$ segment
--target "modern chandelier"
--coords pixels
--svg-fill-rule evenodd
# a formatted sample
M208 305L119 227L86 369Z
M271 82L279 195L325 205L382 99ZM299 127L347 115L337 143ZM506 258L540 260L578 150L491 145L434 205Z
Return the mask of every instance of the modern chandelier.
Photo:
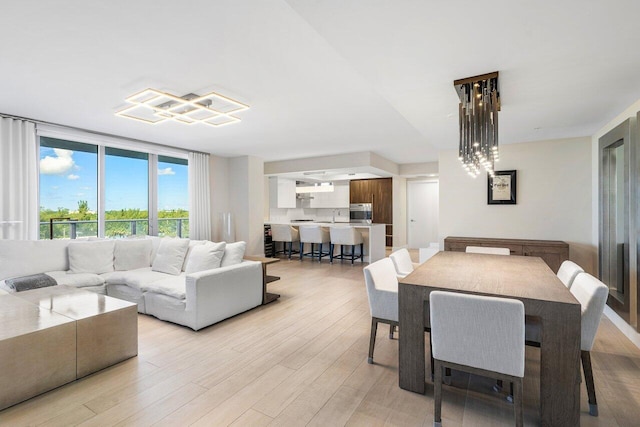
M241 121L235 114L249 109L249 106L240 102L214 92L201 96L191 93L180 97L154 89L150 88L127 97L125 101L131 105L115 113L118 116L139 121L150 124L156 124L167 121L173 121L188 125L199 123L217 127Z
M500 98L498 82L498 71L487 74L456 80L454 84L460 100L459 109L459 129L460 133L459 150L459 159L468 173L473 177L478 176L482 167L486 170L490 176L494 177L494 162L499 161L498 136L498 111L500 111Z

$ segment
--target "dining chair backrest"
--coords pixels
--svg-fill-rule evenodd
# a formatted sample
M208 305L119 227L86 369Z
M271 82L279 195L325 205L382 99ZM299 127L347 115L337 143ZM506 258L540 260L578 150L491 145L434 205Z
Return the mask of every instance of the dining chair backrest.
M375 262L364 268L364 275L370 309L372 317L380 318L394 321L398 321L398 281L395 268L392 261L387 257Z
M587 273L582 272L577 275L572 284L570 291L581 304L581 350L587 351L591 351L608 296L608 287L599 280Z
M468 253L491 254L498 255L510 255L510 251L508 248L488 247L467 246L465 251Z
M289 225L279 224L273 224L271 227L272 239L273 241L282 242L290 242L299 240L299 235L298 231L293 227Z
M439 360L518 377L524 377L525 351L525 323L524 304L519 300L440 291L432 291L429 296L433 357Z
M414 269L414 265L412 261L409 253L407 249L403 248L390 254L389 258L391 259L395 267L396 272L398 276L402 277L406 276L411 273Z
M430 245L429 247L425 248L420 248L419 251L419 263L421 264L425 262L434 256L439 252L439 247Z
M572 285L574 280L578 274L584 271L580 266L573 262L566 259L561 265L557 273L557 277L561 280L566 287L570 289Z

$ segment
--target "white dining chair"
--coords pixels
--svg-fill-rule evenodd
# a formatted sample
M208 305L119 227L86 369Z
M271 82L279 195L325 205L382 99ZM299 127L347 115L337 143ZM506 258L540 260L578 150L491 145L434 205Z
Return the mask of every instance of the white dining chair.
M488 247L467 246L465 250L466 253L491 254L498 255L510 255L510 251L508 248Z
M406 248L402 248L390 254L389 258L392 260L397 274L398 278L403 278L410 274L416 268L421 264L417 263L413 263L411 259L410 254Z
M368 363L373 363L373 357L377 328L378 323L390 324L390 338L392 338L393 330L398 324L398 281L395 268L392 261L387 257L375 262L364 268L364 275L370 310L372 319L368 359Z
M574 280L578 274L584 271L580 266L573 262L566 259L561 265L557 273L557 277L561 280L566 287L570 289L572 285Z
M393 334L395 327L399 325L398 312L398 281L395 268L392 261L388 258L384 258L369 265L363 269L370 310L372 319L368 358L367 360L369 364L373 364L373 355L378 323L390 324L389 340L393 338ZM433 359L431 355L431 365L432 377L434 368ZM430 328L425 326L424 330L430 333Z
M429 247L425 248L420 248L419 251L419 263L421 264L425 262L434 256L440 251L437 243L433 244L433 242Z
M589 404L589 415L598 416L598 412L590 354L604 309L608 295L608 288L604 283L587 273L581 271L574 279L570 291L581 304L581 359L587 391ZM541 323L537 322L526 322L526 338L527 344L538 346L544 346L541 337Z
M525 323L524 304L518 300L450 292L434 291L429 294L432 344L432 353L435 365L434 396L434 426L441 426L442 386L442 368L449 368L508 381L514 384L514 403L516 426L523 426L522 388L525 362Z

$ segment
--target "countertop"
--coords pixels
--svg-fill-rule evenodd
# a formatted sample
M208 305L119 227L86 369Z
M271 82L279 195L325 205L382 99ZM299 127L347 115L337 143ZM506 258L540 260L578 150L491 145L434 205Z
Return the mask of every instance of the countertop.
M323 222L309 222L305 221L301 222L292 222L270 221L265 221L265 224L292 225L291 226L317 225L325 227L333 227L337 226L340 227L344 227L348 226L358 228L371 228L384 227L386 224L367 224L359 223L341 222L337 222L333 223L329 221Z

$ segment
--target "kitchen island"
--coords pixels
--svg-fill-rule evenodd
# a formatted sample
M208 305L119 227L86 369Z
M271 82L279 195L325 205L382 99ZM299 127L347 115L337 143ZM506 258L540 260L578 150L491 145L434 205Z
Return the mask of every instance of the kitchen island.
M265 222L265 224L273 225L280 224L290 225L296 227L316 225L328 228L337 227L350 227L355 228L362 233L364 244L364 261L371 263L381 259L385 257L385 224L368 224L341 222L287 222L274 221L270 222ZM336 255L340 250L336 247ZM359 251L358 246L355 251Z

